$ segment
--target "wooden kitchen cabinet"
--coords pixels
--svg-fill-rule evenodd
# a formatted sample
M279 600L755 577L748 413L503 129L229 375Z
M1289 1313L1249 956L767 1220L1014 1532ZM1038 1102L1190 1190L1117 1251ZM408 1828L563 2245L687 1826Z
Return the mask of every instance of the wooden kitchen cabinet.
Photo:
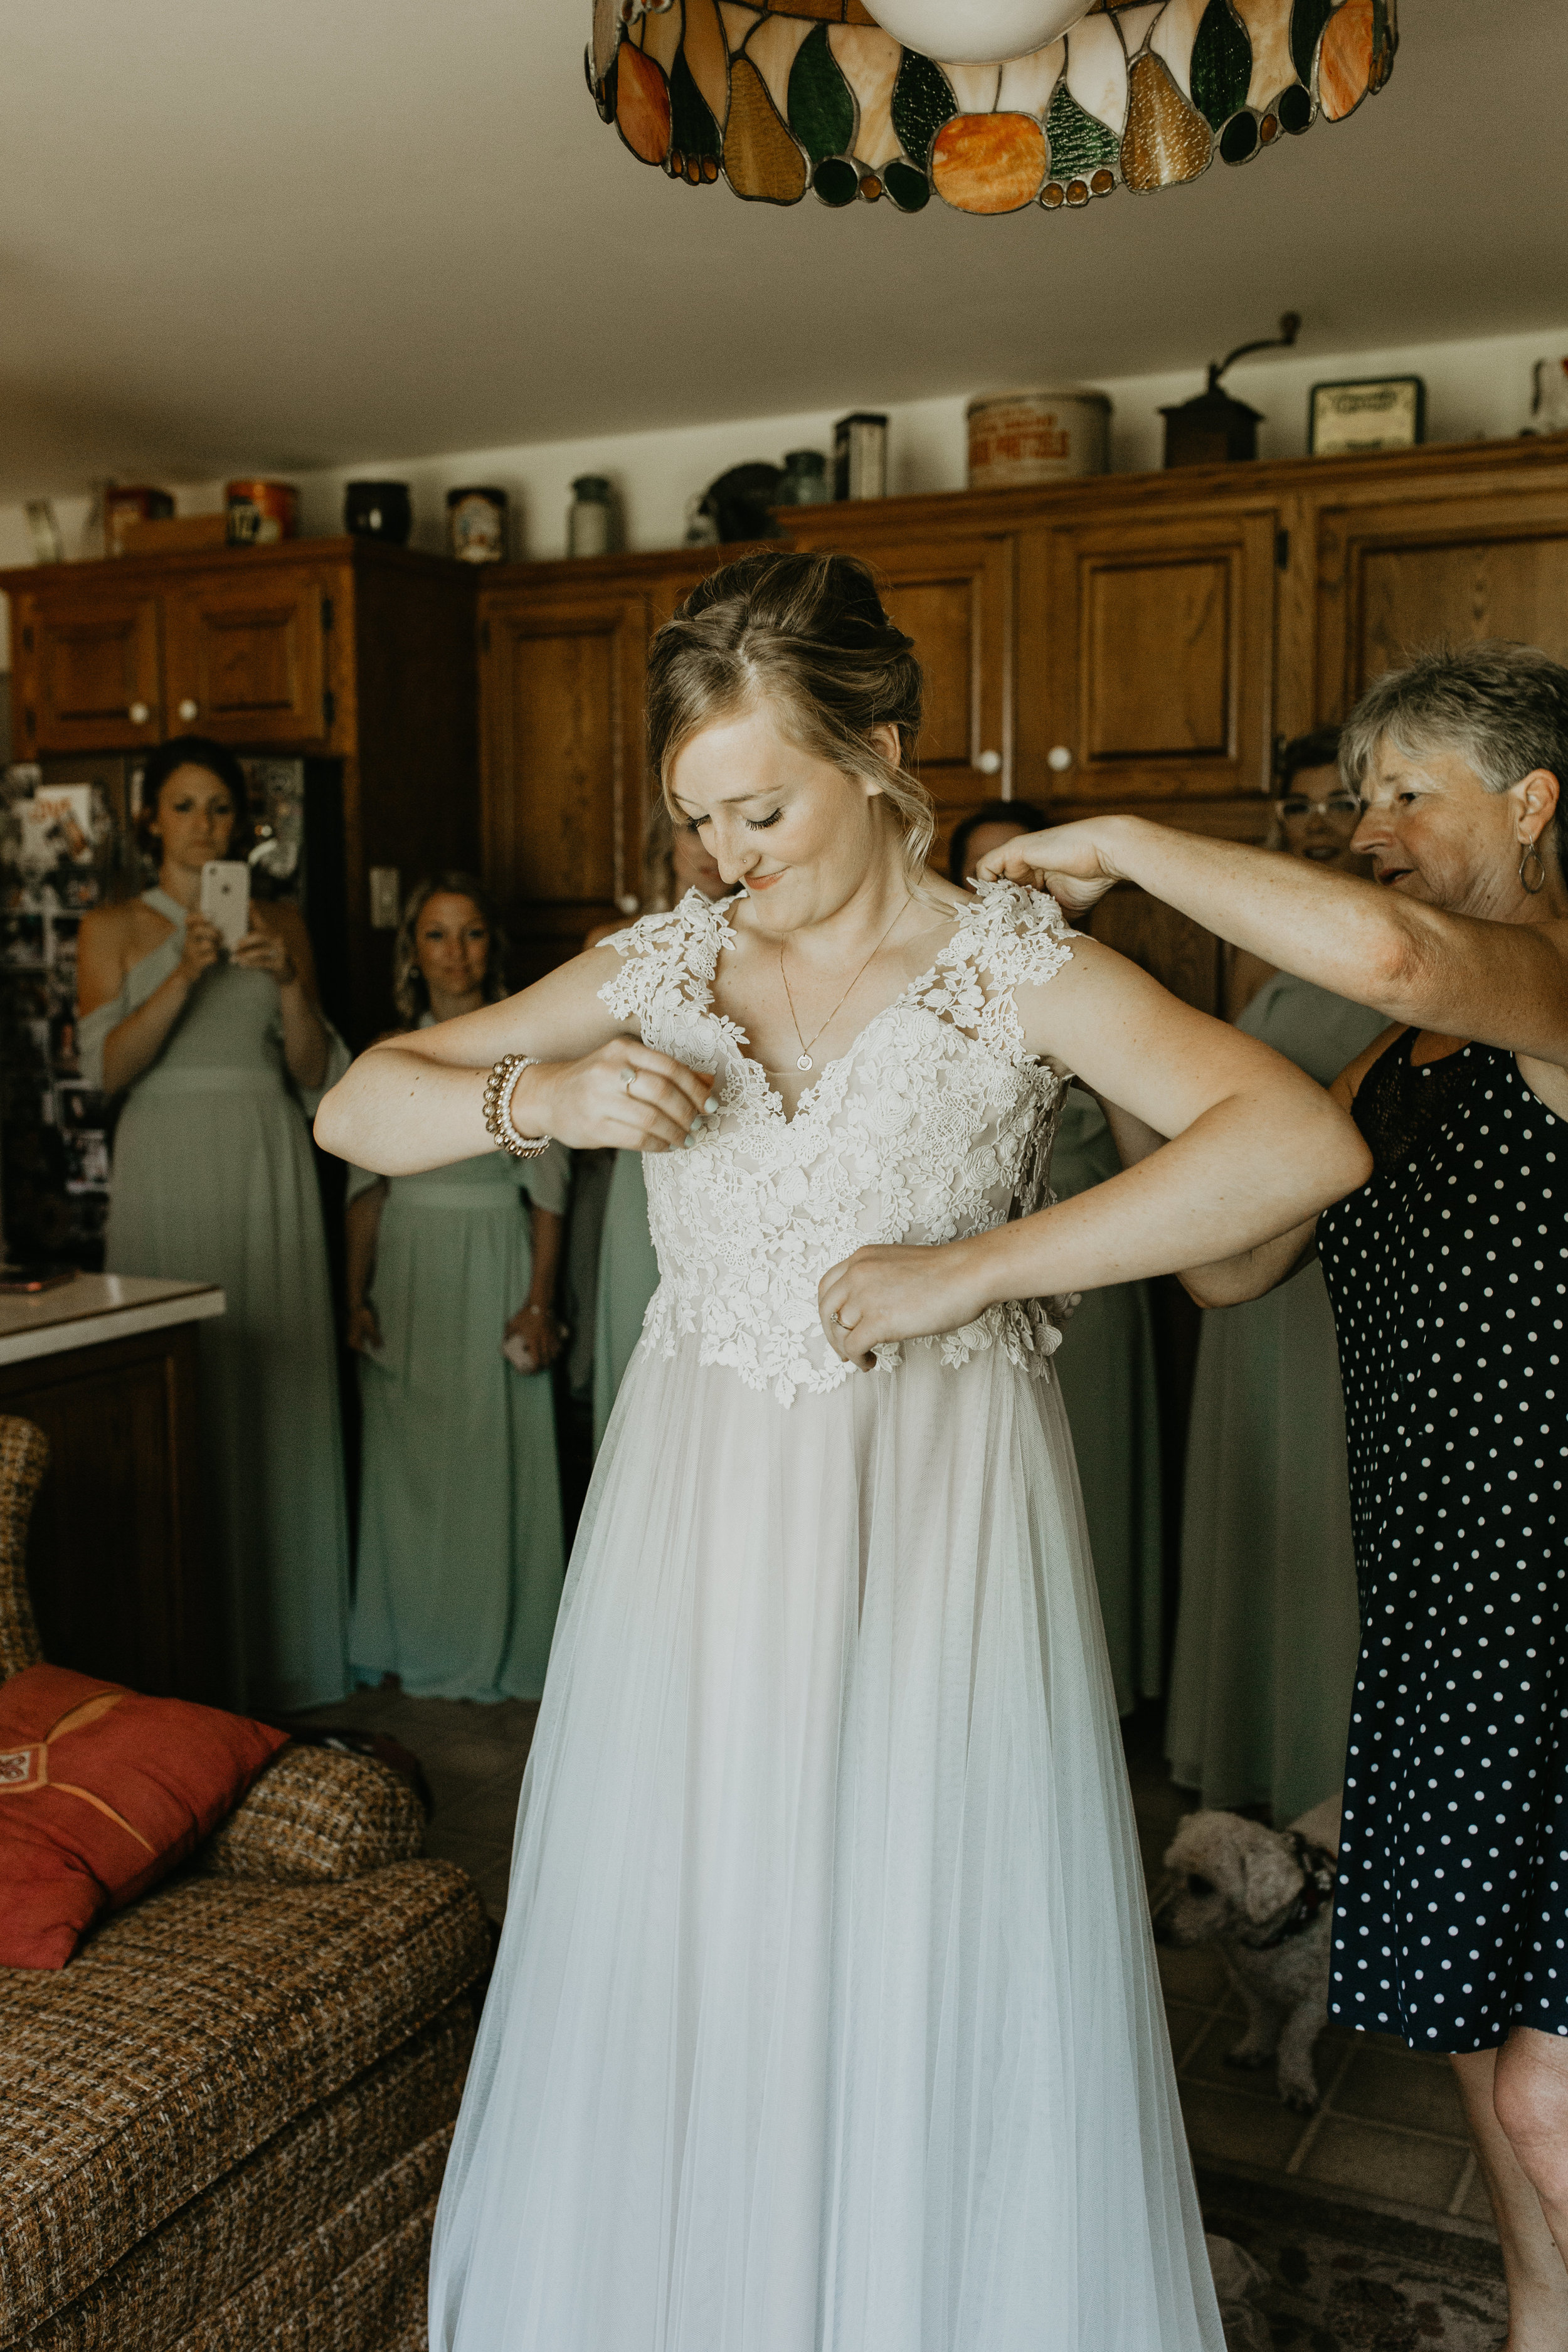
M1269 772L1273 719L1277 514L1268 507L1244 512L1076 520L1049 530L1046 555L1049 648L1037 685L1054 798L1100 807L1258 795Z
M800 510L791 520L795 543L853 552L870 563L884 585L884 603L893 621L914 640L924 674L923 717L920 750L921 775L937 805L936 855L943 857L953 824L986 801L1011 794L1014 745L1014 543L1010 536L928 531L924 537L876 536L876 509L868 505L857 509L858 530L847 535L840 510L828 507Z
M1320 710L1330 719L1344 714L1375 676L1436 642L1498 638L1527 642L1568 661L1568 482L1551 486L1529 474L1476 494L1416 495L1363 505L1331 500L1318 516L1318 698Z
M99 582L95 593L72 599L25 591L15 599L13 665L19 683L12 739L26 756L42 751L87 752L160 740L163 700L158 599L151 593L115 593Z
M480 637L484 686L481 753L484 775L483 847L486 877L507 914L520 983L534 978L578 951L584 935L595 925L638 913L644 895L643 848L646 825L643 728L648 609L646 595L628 588L567 582L545 590L486 589L481 601Z
M1373 674L1434 637L1517 636L1568 657L1568 436L1075 480L1036 489L893 499L779 512L795 544L862 555L882 577L889 610L915 639L927 677L920 770L938 805L938 857L958 816L991 798L1029 800L1058 817L1130 809L1184 828L1254 842L1266 839L1277 743L1342 717ZM743 551L729 549L507 567L480 588L480 615L511 615L480 652L485 832L498 882L521 927L529 973L562 958L591 923L628 910L636 881L643 704L637 648L702 572ZM1219 1002L1219 962L1205 946L1126 900L1105 921L1190 1002Z
M328 1009L355 1046L384 1028L391 1015L392 929L372 923L371 870L391 869L399 898L426 872L475 866L480 859L474 567L356 538L289 541L260 548L141 556L0 572L0 589L11 598L13 738L16 758L49 762L50 782L69 782L72 760L117 752L133 773L136 758L175 733L205 733L242 751L306 760L307 912Z
M62 1352L0 1364L0 1412L31 1420L49 1440L49 1465L28 1526L28 1580L44 1652L52 1662L153 1694L221 1704L226 1696L218 1669L222 1626L205 1513L199 1405L198 1325L194 1319L91 1344L92 1323L83 1324L84 1342Z
M335 714L327 677L326 646L335 616L334 587L315 569L272 566L260 572L230 568L172 586L163 600L165 701L170 731L192 730L239 746L264 741L270 747L314 746L330 742Z

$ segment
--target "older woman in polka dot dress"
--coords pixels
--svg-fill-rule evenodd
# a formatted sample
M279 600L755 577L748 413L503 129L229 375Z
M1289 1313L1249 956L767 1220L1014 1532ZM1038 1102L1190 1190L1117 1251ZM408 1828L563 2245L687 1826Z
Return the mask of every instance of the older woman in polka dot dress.
M1186 1279L1204 1305L1257 1297L1294 1274L1317 1246L1333 1303L1344 1379L1363 1639L1347 1766L1331 2006L1344 2021L1451 2055L1497 2214L1510 2290L1512 2352L1568 2346L1568 906L1561 803L1568 778L1568 670L1531 647L1485 644L1430 655L1376 681L1346 725L1341 764L1364 803L1354 847L1373 861L1372 884L1124 818L1089 821L1010 844L982 869L1044 880L1075 913L1123 877L1288 971L1383 1012L1393 1024L1334 1083L1374 1157L1371 1181L1308 1226ZM1117 1121L1126 1158L1161 1140Z

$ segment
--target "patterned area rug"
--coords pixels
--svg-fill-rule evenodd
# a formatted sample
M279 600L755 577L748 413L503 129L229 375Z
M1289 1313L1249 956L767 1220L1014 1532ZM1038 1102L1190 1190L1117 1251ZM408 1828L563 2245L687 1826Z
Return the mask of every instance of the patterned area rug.
M1301 2194L1199 2171L1199 2190L1206 2231L1238 2247L1258 2266L1252 2292L1230 2302L1216 2262L1229 2352L1498 2352L1506 2332L1508 2310L1497 2244Z

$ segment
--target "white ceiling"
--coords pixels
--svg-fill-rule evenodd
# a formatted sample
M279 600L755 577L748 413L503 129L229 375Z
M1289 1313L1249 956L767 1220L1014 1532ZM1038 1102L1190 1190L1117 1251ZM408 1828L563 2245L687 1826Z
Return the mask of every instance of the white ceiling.
M1308 320L1302 348L1335 352L1562 325L1568 305L1562 188L1568 17L1563 0L1403 0L1403 46L1390 87L1352 120L1154 197L1121 192L1081 213L990 220L865 206L779 210L671 184L635 161L597 121L582 79L587 0L0 0L0 499L74 490L100 473L191 480L245 465L289 469L955 392L982 380L1101 377L1198 363L1297 307Z

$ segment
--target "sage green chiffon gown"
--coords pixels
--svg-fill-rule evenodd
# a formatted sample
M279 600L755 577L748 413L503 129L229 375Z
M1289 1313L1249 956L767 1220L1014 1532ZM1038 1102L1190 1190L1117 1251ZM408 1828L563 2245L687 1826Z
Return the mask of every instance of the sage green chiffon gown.
M1119 1709L1127 1714L1140 1697L1159 1692L1163 1601L1160 1450L1157 1385L1146 1286L1133 1283L1088 1294L1068 1322L1056 1363L1071 1428ZM622 1150L616 1158L601 1237L594 1356L594 1444L600 1445L659 1276L650 1234L641 1153ZM1065 1199L1119 1171L1120 1161L1103 1117L1090 1097L1074 1088L1061 1114L1052 1161L1052 1191Z
M301 1094L285 1069L277 984L267 975L220 963L199 980L156 1062L127 1091L115 1138L105 1267L113 1272L221 1285L227 1312L199 1326L202 1431L209 1541L217 1573L224 1696L234 1705L275 1713L335 1700L347 1687L348 1532L331 1292L318 1187L307 1118L350 1058L334 1034L323 1088ZM176 928L129 972L117 997L79 1023L84 1075L101 1087L104 1041L174 970L182 951L186 910L155 887L142 898Z
M1067 1322L1055 1360L1071 1431L1119 1712L1128 1714L1140 1698L1160 1693L1163 1602L1161 1449L1158 1388L1148 1286L1140 1281L1086 1292ZM1071 1198L1120 1171L1121 1162L1103 1115L1090 1095L1070 1087L1058 1124L1051 1164L1051 1190L1058 1199Z
M520 1374L500 1354L506 1322L527 1300L532 1272L529 1202L563 1216L569 1190L569 1155L554 1145L536 1160L521 1162L499 1150L426 1173L390 1180L382 1208L371 1297L383 1339L381 1353L359 1359L363 1417L361 1521L350 1656L356 1677L374 1680L395 1672L409 1694L489 1701L542 1695L565 1567L552 1383L549 1373ZM351 1168L350 1200L379 1180Z
M1179 1613L1166 1735L1173 1778L1214 1807L1268 1804L1281 1827L1342 1788L1359 1631L1342 1397L1334 1324L1321 1269L1315 1261L1264 1298L1204 1315L1186 1465ZM1237 1023L1326 1085L1387 1025L1383 1016L1290 975L1276 974Z

